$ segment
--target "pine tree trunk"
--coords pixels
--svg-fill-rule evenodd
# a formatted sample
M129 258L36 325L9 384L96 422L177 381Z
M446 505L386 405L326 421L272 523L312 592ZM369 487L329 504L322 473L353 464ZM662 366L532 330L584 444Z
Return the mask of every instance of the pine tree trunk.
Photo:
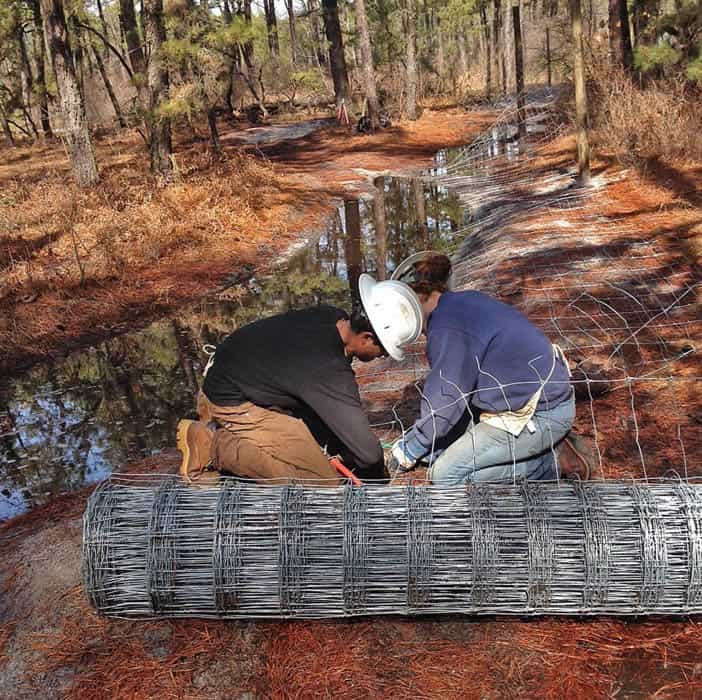
M79 88L84 100L85 100L85 70L84 61L83 40L79 29L76 25L76 18L74 14L70 20L69 30L72 39L73 59L75 65Z
M385 205L384 178L379 176L374 182L376 192L373 202L373 209L375 230L376 266L376 280L381 281L386 279L387 257L387 227Z
M163 176L170 176L173 167L171 159L172 149L170 119L159 113L160 105L168 99L169 87L168 71L161 57L161 47L165 39L165 28L163 14L163 0L143 0L143 9L145 42L149 49L149 58L147 70L149 97L150 150L152 171Z
M502 84L501 88L503 95L505 91L503 65L503 51L501 35L502 22L501 9L501 0L493 0L493 10L491 39L492 45L492 53L494 64L494 72L496 84L502 77Z
M351 294L353 307L356 307L360 302L358 287L359 278L362 271L361 228L359 204L358 199L345 201L345 206L346 234L344 242L347 277Z
M68 38L68 33L62 0L41 0L41 4L45 34L59 94L63 119L63 137L66 142L75 178L79 186L83 187L95 184L98 180L98 174L88 127L83 100L79 88Z
M327 65L327 52L324 48L324 40L319 24L319 16L318 12L320 8L316 0L309 0L309 15L312 33L314 53L318 66L321 67ZM324 0L321 5L325 28L325 33L329 34L326 31L326 22ZM336 8L336 1L334 5Z
M365 7L365 0L355 0L356 18L362 59L363 63L362 68L362 72L365 94L368 108L367 115L370 121L370 130L375 131L379 126L379 111L377 94L376 89L376 82L368 22Z
M145 82L146 74L146 60L141 38L140 39L133 0L119 0L120 10L120 27L124 37L127 46L128 58L137 87Z
M550 30L547 26L546 31L546 54L547 76L547 84L550 89L552 86L552 79L551 56Z
M445 63L445 57L444 42L441 27L440 17L437 12L435 15L435 31L437 39L437 71L440 77L440 91L443 91L443 81L446 74Z
M3 133L10 146L14 147L15 145L14 138L12 133L4 110L0 109L0 126L2 127Z
M241 52L244 66L246 67L245 80L249 89L256 100L264 119L268 117L268 113L265 106L265 100L264 87L259 75L257 75L256 67L254 63L254 43L252 39L244 43L241 47ZM252 24L252 0L243 0L243 13L246 24L250 27Z
M105 38L109 38L109 31L108 26L105 19L101 0L96 0L96 4L100 21L102 32ZM109 50L107 46L103 46L104 55L106 58L109 53ZM95 50L94 45L93 48Z
M570 4L572 33L574 46L574 74L576 109L576 131L578 162L578 178L581 185L586 186L590 183L590 152L587 128L587 99L585 79L581 8L580 0L569 0Z
M34 87L35 81L28 50L26 45L24 28L22 23L19 23L17 40L20 51L21 62L20 73L20 79L22 98L22 107L25 114L28 125L35 138L39 139L39 134L32 113L34 106Z
M456 41L458 49L459 67L460 74L463 75L468 72L468 60L466 46L465 30L462 25L456 32Z
M233 19L232 11L228 0L223 0L222 9L223 16L225 24L229 25L232 23Z
M427 224L426 205L424 193L424 189L422 181L417 178L411 180L411 184L415 207L415 214L416 218L415 222L417 231L421 239L422 245L426 250L431 248L430 232Z
M641 32L645 25L644 15L646 8L644 0L634 0L632 11L633 45L634 47L638 47L641 41Z
M628 9L627 0L619 0L620 19L621 31L621 39L623 62L625 69L630 70L633 68L633 53L629 14Z
M288 21L290 40L290 44L291 58L293 66L296 66L297 58L297 42L294 6L293 5L293 0L285 0L285 4L288 16Z
M252 4L251 0L243 0L243 14L245 22L248 27L251 27L252 23ZM254 46L253 40L248 40L243 44L244 48L244 57L247 65L251 64L253 60Z
M147 73L146 56L143 43L139 33L133 0L119 0L120 12L119 18L121 31L127 48L128 62L132 70L131 80L137 92L137 113L140 119L143 119L146 129L146 139L150 142L150 123L149 110L150 98Z
M513 75L515 62L514 49L514 38L511 7L512 3L508 1L503 9L502 18L502 33L501 42L502 50L501 55L502 61L501 63L503 96L511 92L514 86L516 90L516 76Z
M246 44L239 45L240 53L237 63L245 68L245 70L240 70L240 73L244 79L259 108L262 117L266 120L268 113L265 104L265 95L263 91L263 86L256 74L256 69L253 62L252 55L253 47L248 51Z
M404 107L405 115L408 119L413 121L417 119L417 89L418 75L417 52L417 7L416 0L407 0L406 5L406 26L405 24L407 45L406 52L406 82L405 103Z
M253 39L242 43L237 44L238 52L234 59L233 67L241 75L258 106L263 119L267 118L268 114L265 104L265 98L264 87L254 64L254 46ZM250 27L252 24L251 0L243 0L243 4L239 2L237 13L238 16L243 16L245 23Z
M45 67L46 57L46 48L44 30L41 9L39 0L32 0L31 5L37 37L35 44L35 48L37 52L37 87L39 95L39 99L40 119L43 133L45 138L51 138L53 135L50 123L48 100L48 93L46 83L46 71Z
M241 67L240 54L237 50L231 60L228 71L227 84L225 95L225 99L228 109L230 117L235 112L234 103L235 76L241 73Z
M486 77L485 81L486 91L486 98L489 102L492 97L492 58L491 51L492 43L490 34L490 27L488 22L487 11L485 5L481 3L480 10L480 16L483 29L483 33L485 41L486 59Z
M500 0L500 38L498 44L500 48L500 73L502 76L502 93L505 97L510 90L511 80L511 69L514 62L512 59L512 48L514 44L512 40L512 30L511 26L512 14L509 10L509 4L507 4L507 10L503 13L502 0Z
M31 115L31 98L32 94L31 83L31 79L28 75L25 69L20 69L21 99L21 104L20 106L25 119L26 124L31 134L33 134L33 138L38 139L39 135L36 125Z
M111 82L107 73L103 58L98 49L92 43L90 44L97 67L107 92L114 111L119 124L120 128L125 128L127 125L116 96Z
M217 127L216 116L216 108L212 107L207 112L208 123L210 134L210 139L213 150L218 156L222 156L222 150Z
M338 11L337 0L322 0L323 15L326 35L329 46L329 60L334 87L337 108L344 101L349 102L349 83Z
M613 64L622 66L629 71L633 65L633 57L628 12L626 0L609 0L608 6L609 14L609 30L610 52L611 59Z
M39 132L35 123L32 117L30 109L23 104L22 109L25 119L25 124L35 140L39 138Z
M518 116L518 122L519 136L520 140L526 138L526 123L525 104L524 81L523 50L521 26L520 11L519 5L512 5L512 19L514 35L515 68Z
M268 45L271 58L275 61L279 58L279 45L277 24L277 20L275 12L275 4L274 0L263 0L264 10L267 32Z

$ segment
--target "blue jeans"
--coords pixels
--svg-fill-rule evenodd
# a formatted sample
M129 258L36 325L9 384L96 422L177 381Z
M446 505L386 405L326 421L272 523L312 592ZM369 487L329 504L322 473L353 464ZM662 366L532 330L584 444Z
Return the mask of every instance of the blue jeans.
M444 486L458 485L470 482L498 481L509 482L525 479L556 479L559 474L554 452L554 446L563 439L572 426L575 416L575 403L573 393L570 398L550 410L538 410L533 417L534 433L526 426L517 437L502 429L483 423L470 423L466 431L445 449L434 461L428 475L435 485Z

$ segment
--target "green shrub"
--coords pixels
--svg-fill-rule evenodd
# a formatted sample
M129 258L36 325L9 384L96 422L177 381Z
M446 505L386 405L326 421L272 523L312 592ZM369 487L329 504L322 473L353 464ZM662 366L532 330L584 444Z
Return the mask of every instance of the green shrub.
M689 80L702 84L702 54L700 57L688 64L686 73Z
M682 58L682 54L667 43L663 43L651 46L641 46L636 49L634 53L634 64L636 69L643 72L649 72L658 69L671 67L679 62Z

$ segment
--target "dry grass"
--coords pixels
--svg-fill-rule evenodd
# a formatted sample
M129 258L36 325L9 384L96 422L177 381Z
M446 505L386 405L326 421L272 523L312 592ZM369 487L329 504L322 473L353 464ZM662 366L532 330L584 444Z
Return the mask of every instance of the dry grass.
M600 59L591 68L589 85L590 109L597 147L616 153L623 162L635 163L643 159L666 158L702 159L702 133L699 120L699 94L691 89L688 83L681 79L650 81L641 87L632 76Z
M138 161L106 169L99 185L91 190L79 190L60 173L29 184L23 177L8 178L3 184L3 194L0 200L0 220L9 235L2 239L3 267L0 276L0 300L9 295L34 294L47 290L65 290L107 280L119 280L133 273L135 269L158 264L177 253L180 259L206 252L214 257L237 244L253 244L264 232L269 235L269 213L260 206L263 199L279 185L271 164L243 153L234 153L226 161L211 163L206 155L190 154L182 158L176 180L164 186L138 166ZM285 224L277 220L273 224L274 232L282 232Z

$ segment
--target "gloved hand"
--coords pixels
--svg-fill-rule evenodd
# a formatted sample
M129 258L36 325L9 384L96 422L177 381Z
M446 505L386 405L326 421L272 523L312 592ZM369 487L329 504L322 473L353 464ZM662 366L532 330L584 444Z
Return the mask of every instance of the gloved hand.
M393 477L399 473L411 470L414 466L416 461L405 453L402 439L401 438L392 445L386 465L386 467L391 477Z

